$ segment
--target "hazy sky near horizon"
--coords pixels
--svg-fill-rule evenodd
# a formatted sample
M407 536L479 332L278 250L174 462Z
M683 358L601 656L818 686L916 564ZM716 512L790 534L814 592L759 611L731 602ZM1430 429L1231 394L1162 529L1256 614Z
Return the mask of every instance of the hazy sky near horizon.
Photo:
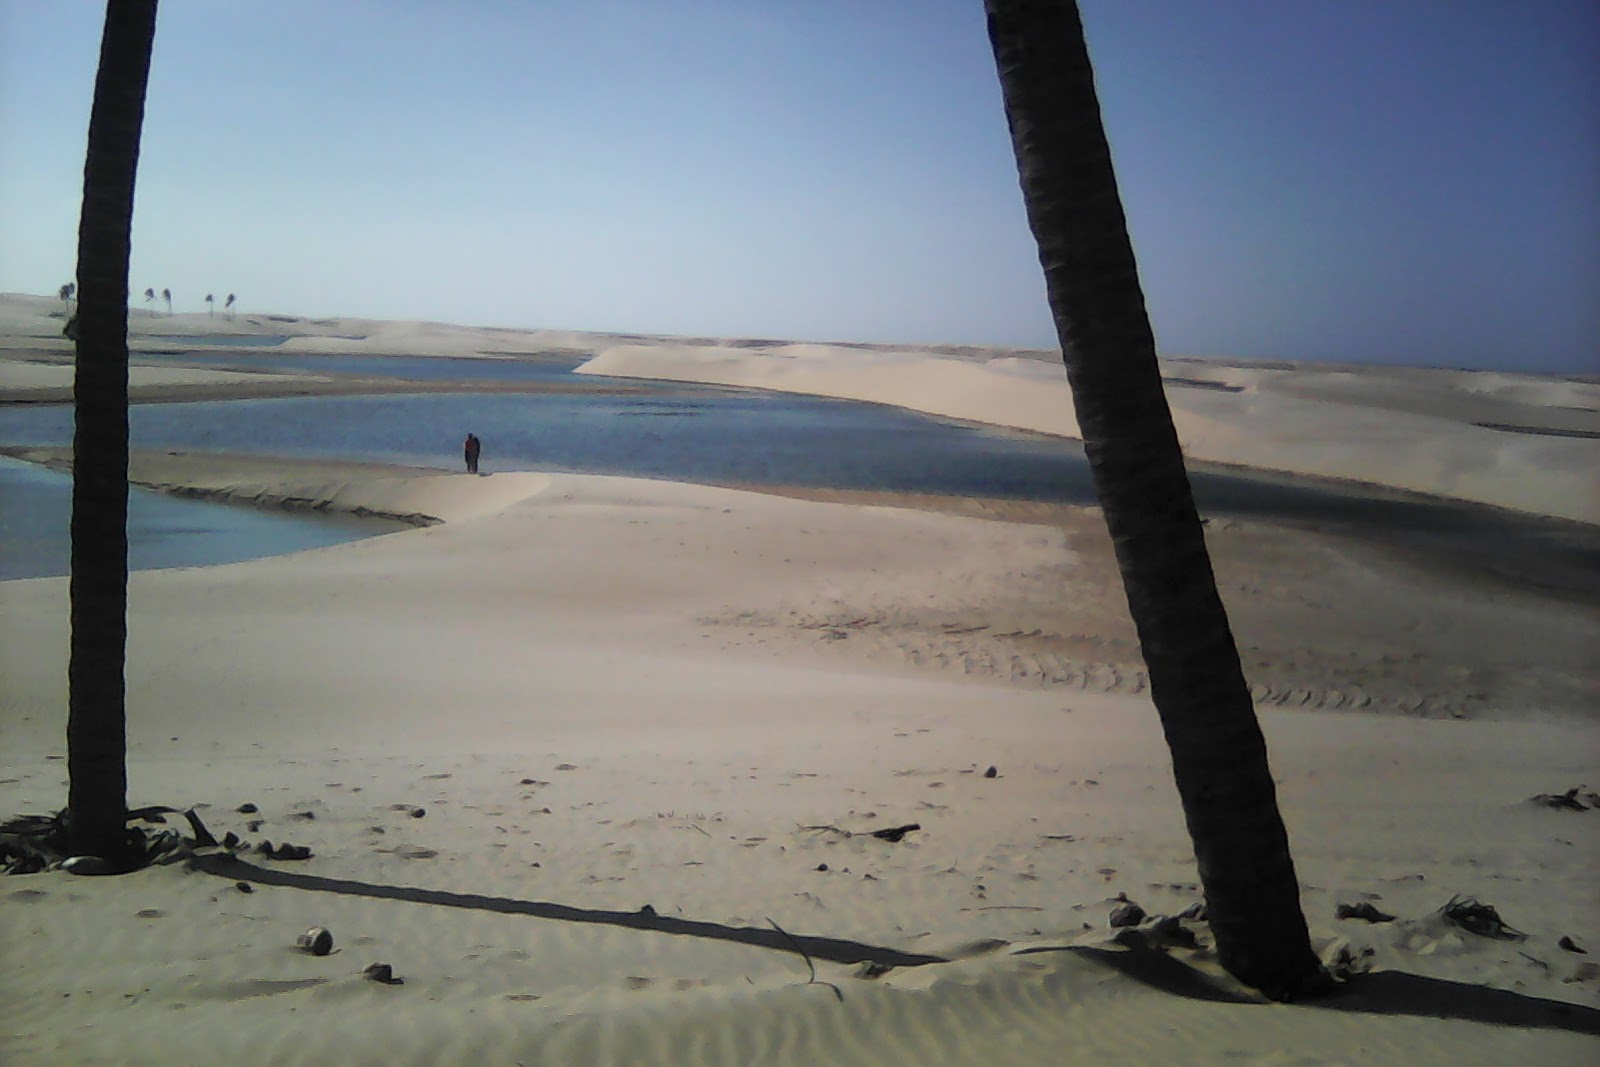
M245 311L437 320L465 324L831 340L1053 345L1054 337L1008 141L980 0L609 0L510 4L473 0L161 0L138 181L131 288L171 287L177 310L204 311L203 295L236 292ZM1082 0L1083 14L1146 295L1163 353L1600 373L1600 3L1567 0ZM50 293L73 276L84 142L105 5L87 0L0 0L0 291Z

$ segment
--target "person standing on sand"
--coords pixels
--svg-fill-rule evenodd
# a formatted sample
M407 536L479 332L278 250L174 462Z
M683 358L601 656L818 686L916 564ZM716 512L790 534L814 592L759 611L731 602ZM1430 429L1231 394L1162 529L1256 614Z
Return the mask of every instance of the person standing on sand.
M464 455L467 472L471 474L478 474L479 458L481 451L481 441L475 434L469 433L465 439Z

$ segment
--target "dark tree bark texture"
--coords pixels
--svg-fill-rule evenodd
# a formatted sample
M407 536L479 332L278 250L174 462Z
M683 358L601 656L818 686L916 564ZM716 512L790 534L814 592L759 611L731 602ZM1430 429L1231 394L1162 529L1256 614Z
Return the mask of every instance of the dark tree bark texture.
M125 654L126 650L128 447L128 278L134 187L157 8L156 0L108 0L88 137L79 238L73 496L71 527L71 636L68 727L69 775L68 823L73 852L103 857L122 869L134 862L126 826Z
M1285 828L1279 813L1264 741L1215 579L1159 373L1155 346L1100 112L1081 21L1071 0L987 0L988 23L1029 220L1038 248L1085 447L1151 680L1152 694L1172 755L1175 778L1194 847L1220 961L1237 978L1275 997L1296 996L1320 980L1321 966L1311 949Z

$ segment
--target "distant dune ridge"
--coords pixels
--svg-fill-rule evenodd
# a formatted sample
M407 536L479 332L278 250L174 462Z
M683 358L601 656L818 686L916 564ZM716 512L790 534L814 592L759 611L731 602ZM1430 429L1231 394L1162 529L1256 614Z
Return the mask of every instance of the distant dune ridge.
M1600 379L1554 378L1494 372L1169 358L1162 363L1175 423L1187 454L1197 460L1379 485L1600 525ZM169 316L133 311L131 348L171 347L171 338L246 332L286 338L275 351L517 358L552 354L591 356L578 373L756 387L891 404L934 414L1072 437L1079 435L1064 372L1055 353L969 346L902 346L666 338L564 331L483 329L428 323L239 314L226 321L202 314ZM0 334L49 354L70 351L50 315L59 301L0 295ZM251 384L217 371L194 370L188 384L216 395L231 391L349 391L344 383L286 383L278 374ZM60 370L0 363L0 398L31 389L35 398L55 397L71 382ZM176 385L172 367L136 370L137 389Z
M1203 922L1157 922L1199 902L1193 860L1099 515L1090 507L805 490L770 492L549 472L448 473L350 462L139 452L131 475L143 484L246 501L402 514L418 528L289 556L131 576L128 681L130 802L188 807L250 850L107 880L52 873L0 879L0 985L6 1062L858 1064L1231 1063L1582 1064L1600 1052L1600 936L1593 896L1600 817L1590 806L1600 739L1600 607L1410 561L1333 537L1254 522L1211 522L1212 555L1258 701L1316 948L1344 972L1375 972L1327 1004L1267 1005L1219 971ZM1174 412L1192 456L1385 484L1594 522L1595 383L1437 371L1252 366L1167 361ZM262 316L153 316L133 312L135 352L238 328L285 336L298 350L525 358L592 355L584 371L797 389L1060 433L1069 433L1065 386L1044 354L649 338ZM67 579L0 582L0 816L63 806ZM44 402L71 382L53 299L0 297L0 403ZM329 379L134 367L135 394L196 399L359 388ZM1474 934L1443 914L1454 897L1493 905L1509 936ZM314 957L294 945L314 925L332 931L334 952ZM261 842L308 846L309 860L266 859ZM1148 915L1119 936L1109 919L1128 900ZM34 462L64 463L60 449L25 452ZM918 824L894 843L870 830ZM1337 916L1364 905L1392 921ZM387 963L398 985L363 976Z

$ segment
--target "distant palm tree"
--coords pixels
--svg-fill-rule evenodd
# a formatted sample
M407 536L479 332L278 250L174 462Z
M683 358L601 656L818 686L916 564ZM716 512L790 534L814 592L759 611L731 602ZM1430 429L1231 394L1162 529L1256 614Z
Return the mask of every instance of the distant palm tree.
M169 316L172 314L172 297L170 289L164 288L162 291L162 296L166 304L168 310Z
M1175 779L1193 844L1220 963L1236 978L1278 998L1315 990L1325 979L1310 941L1263 739L1213 572L1165 395L1076 3L1029 0L986 0L988 23L1029 221L1036 240L1086 452L1151 680L1152 697L1172 754Z
M155 298L155 293L153 288L147 288L144 292L144 298L147 304L149 304L153 302Z
M157 7L156 0L108 0L89 128L78 249L79 306L74 385L73 496L71 516L69 710L67 729L69 789L67 821L72 852L105 858L116 871L132 867L138 859L127 832L125 690L127 579L128 423L128 273L135 180Z
M65 305L68 313L70 313L72 299L76 291L76 287L74 283L67 283L62 285L58 291L58 295Z
M229 293L226 298L225 303L225 312L229 313L229 318L233 317L231 313L236 299L235 294Z
M208 306L208 315L212 314L214 310L214 295L210 293L207 293L204 299Z

